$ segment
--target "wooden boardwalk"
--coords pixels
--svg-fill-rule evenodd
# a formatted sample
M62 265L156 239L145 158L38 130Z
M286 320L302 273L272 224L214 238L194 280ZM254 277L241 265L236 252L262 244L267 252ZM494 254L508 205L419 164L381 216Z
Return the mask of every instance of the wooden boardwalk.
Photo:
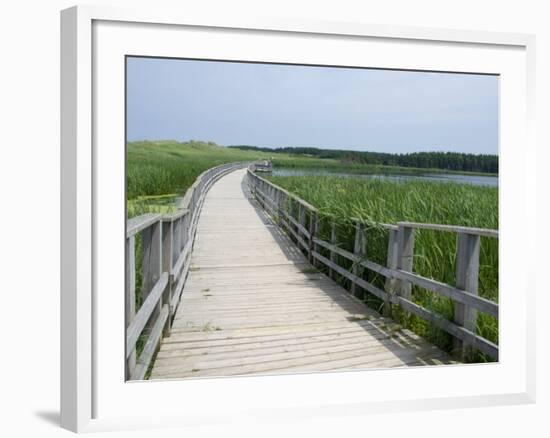
M207 194L200 214L189 273L173 323L170 336L163 339L150 378L161 379L254 374L270 374L439 364L451 362L449 356L416 335L370 309L325 275L315 271L295 245L271 220L250 196L246 183L246 169L241 169L224 176L214 184Z

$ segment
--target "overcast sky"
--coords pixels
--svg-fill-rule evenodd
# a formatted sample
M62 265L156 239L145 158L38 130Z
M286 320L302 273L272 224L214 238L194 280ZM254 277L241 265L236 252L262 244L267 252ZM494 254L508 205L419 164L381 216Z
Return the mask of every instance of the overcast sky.
M451 151L496 154L498 150L498 78L493 76L300 66L141 58L127 58L127 135L129 141L171 139L182 141L191 139L217 142L222 145L242 144L271 147L302 146L401 153L420 151Z

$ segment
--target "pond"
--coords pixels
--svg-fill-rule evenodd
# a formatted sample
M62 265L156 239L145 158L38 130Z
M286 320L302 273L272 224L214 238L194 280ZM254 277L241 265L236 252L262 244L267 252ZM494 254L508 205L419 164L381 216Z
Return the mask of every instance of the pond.
M295 168L275 167L271 174L274 176L307 176L311 175L332 176L359 178L376 178L380 179L401 181L414 180L424 180L438 182L451 182L484 186L498 187L498 176L470 175L465 174L443 173L381 173L361 174L355 173L335 172L324 169L301 169Z

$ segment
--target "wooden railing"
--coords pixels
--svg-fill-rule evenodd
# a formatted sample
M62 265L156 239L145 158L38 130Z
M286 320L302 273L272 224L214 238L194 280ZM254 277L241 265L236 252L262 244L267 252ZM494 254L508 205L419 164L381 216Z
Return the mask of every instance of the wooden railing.
M273 168L272 166L272 162L269 160L263 160L254 163L254 168L255 172L271 172Z
M494 230L445 225L405 222L394 224L378 224L388 231L388 248L386 265L375 263L366 256L365 222L351 218L355 228L354 251L350 252L338 246L337 226L332 222L330 241L321 240L318 235L321 218L318 209L293 194L255 174L255 166L251 164L247 173L248 183L253 195L259 203L294 240L313 266L326 269L329 276L334 279L340 276L350 281L351 291L355 296L362 288L384 302L384 313L390 317L393 306L399 306L402 311L415 315L450 334L454 339L454 351L462 360L475 349L498 361L498 345L476 334L477 312L483 312L498 319L499 307L497 303L478 296L480 236L498 238L498 231ZM413 271L414 238L416 229L426 229L457 234L456 267L456 284L451 285L418 275ZM454 301L454 317L452 321L412 301L411 292L413 285L449 298ZM385 286L381 288L365 280L364 270L370 270L386 278ZM342 266L341 259L348 261L347 267Z
M201 174L179 202L177 211L171 214L145 214L127 220L126 229L126 380L140 380L144 378L163 335L169 335L172 320L182 292L189 268L191 252L200 211L206 193L213 183L222 176L237 169L246 167L249 163L230 163L209 169ZM141 268L139 274L136 269L136 238L140 235L141 251L137 256L141 258ZM140 307L136 307L136 277L141 273L140 301ZM137 345L139 340L142 346L138 356Z

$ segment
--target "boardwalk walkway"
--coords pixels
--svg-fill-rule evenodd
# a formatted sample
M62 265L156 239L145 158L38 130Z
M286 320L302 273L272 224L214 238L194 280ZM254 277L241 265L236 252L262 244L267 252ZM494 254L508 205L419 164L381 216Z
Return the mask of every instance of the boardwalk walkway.
M189 273L172 327L171 335L163 340L151 373L151 379L315 371L448 363L451 359L447 355L409 331L400 329L395 323L369 309L326 276L315 271L290 240L250 198L245 181L247 172L243 169L228 174L215 183L207 194L199 220Z

